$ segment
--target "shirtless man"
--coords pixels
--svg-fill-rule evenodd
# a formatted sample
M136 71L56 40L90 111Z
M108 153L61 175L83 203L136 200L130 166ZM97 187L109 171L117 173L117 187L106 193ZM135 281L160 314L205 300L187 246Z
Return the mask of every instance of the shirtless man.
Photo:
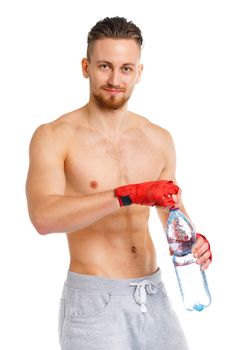
M169 207L176 203L184 212L175 178L175 154L173 142L169 132L151 122L147 119L127 110L127 103L135 86L139 82L143 67L140 61L142 38L140 29L132 23L123 18L104 18L89 31L87 57L82 60L82 70L85 78L89 78L90 88L89 102L85 106L62 116L53 122L42 125L35 131L30 144L30 163L26 187L30 218L37 231L43 235L63 232L67 234L70 256L70 264L60 303L59 322L59 338L62 350L124 350L153 349L170 350L175 348L181 350L187 349L186 341L175 314L169 303L156 260L156 252L148 228L150 206L155 205L163 225L166 225ZM195 243L194 250L203 269L207 268L211 261L209 245L205 238L199 237Z

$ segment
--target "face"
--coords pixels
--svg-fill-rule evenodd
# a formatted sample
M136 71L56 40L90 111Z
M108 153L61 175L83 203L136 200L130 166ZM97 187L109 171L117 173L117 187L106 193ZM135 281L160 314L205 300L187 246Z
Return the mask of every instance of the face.
M98 40L94 43L90 57L90 63L87 59L83 59L82 66L84 76L90 80L90 98L94 100L101 108L113 110L119 109L123 107L129 99L136 83L139 81L143 67L140 63L140 48L134 39L111 39L107 38Z

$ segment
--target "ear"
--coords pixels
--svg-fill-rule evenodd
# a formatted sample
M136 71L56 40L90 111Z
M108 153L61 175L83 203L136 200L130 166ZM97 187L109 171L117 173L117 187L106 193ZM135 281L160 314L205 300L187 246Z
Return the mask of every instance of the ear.
M136 83L140 82L141 76L143 69L143 64L140 64L138 68L138 75Z
M81 63L82 67L83 76L86 78L90 77L89 76L89 62L87 58L83 58Z

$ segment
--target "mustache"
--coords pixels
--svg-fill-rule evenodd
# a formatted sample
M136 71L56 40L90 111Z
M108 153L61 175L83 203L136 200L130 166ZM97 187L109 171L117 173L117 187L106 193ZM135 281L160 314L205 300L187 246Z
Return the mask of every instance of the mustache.
M118 86L120 85L115 86L111 84L107 84L109 85L104 85L100 88L105 89L111 89L123 92L127 91L126 90L125 88Z

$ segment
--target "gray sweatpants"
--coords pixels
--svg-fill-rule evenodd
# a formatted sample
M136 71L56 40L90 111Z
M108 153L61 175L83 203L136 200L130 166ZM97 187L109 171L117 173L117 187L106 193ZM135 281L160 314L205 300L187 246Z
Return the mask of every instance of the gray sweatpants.
M175 313L172 309L163 283L161 280L161 273L159 269L158 271L151 275L139 278L127 279L112 279L89 275L81 274L69 271L63 288L62 297L60 301L59 320L59 339L62 350L172 350L176 349L183 350L189 350L182 330Z

